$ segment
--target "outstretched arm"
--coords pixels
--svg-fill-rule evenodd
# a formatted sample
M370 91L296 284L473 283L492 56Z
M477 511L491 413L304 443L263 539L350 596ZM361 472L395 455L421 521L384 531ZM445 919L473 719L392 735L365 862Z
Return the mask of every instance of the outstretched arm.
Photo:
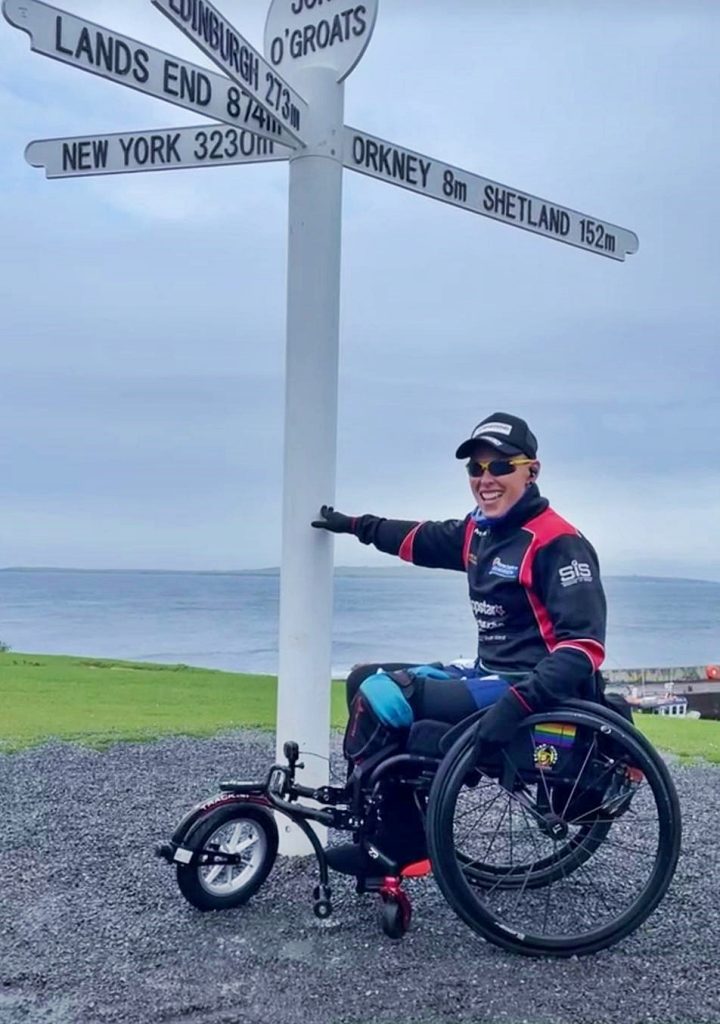
M373 546L384 553L395 555L414 564L427 567L464 570L463 551L467 520L449 520L442 522L423 522L387 519L370 515L351 517L338 512L331 506L322 506L319 518L312 522L313 527L325 529L331 532L351 534L357 537L362 543Z

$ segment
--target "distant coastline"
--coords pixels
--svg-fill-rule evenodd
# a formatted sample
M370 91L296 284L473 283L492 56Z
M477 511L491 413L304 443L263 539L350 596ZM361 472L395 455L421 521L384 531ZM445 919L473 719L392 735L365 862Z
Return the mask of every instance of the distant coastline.
M260 576L268 577L279 576L281 567L215 569L94 568L87 568L55 566L0 566L0 573L52 573L140 575L237 577ZM402 563L383 566L337 565L334 571L336 576L380 577L415 573L436 576L439 570ZM720 580L699 577L633 573L629 574L618 574L604 573L603 578L607 580L652 582L681 584L686 583L720 585Z

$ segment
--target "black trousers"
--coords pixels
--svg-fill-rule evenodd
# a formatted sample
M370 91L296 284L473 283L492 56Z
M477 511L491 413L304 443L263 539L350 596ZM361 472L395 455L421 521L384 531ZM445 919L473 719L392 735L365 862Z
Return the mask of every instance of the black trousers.
M416 720L425 719L432 719L453 724L474 713L477 709L477 704L463 681L459 678L441 679L420 676L415 679L414 691L409 699ZM350 673L346 681L346 700L349 708L362 682L380 669L387 672L416 667L418 662L379 663L358 665Z

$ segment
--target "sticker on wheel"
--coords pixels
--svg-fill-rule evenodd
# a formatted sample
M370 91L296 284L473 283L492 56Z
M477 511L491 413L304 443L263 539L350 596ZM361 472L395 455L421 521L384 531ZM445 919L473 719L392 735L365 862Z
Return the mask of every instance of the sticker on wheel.
M552 769L558 761L558 752L556 748L549 744L541 744L535 748L534 758L535 764L539 769L544 770Z

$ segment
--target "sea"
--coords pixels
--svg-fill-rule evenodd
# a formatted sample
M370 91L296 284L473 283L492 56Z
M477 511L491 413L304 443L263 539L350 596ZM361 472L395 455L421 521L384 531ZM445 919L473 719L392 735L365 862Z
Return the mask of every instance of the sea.
M179 664L245 672L277 674L279 574L277 570L215 572L95 571L63 569L0 569L0 641L16 652L58 654ZM391 660L425 661L475 657L475 631L463 575L401 566L397 568L339 568L335 574L332 649L333 674L340 678L357 662ZM609 608L606 669L720 664L720 582L641 576L611 576L604 579Z

